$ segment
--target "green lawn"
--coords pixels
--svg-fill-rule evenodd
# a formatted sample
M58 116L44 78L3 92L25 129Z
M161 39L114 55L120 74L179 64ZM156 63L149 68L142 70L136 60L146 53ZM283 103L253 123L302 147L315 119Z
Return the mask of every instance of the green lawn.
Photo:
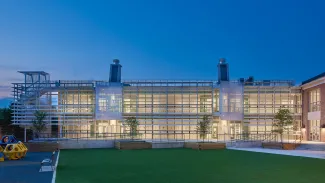
M230 150L210 150L202 151L187 149L161 149L139 150L90 149L86 150L61 150L60 155L56 183L97 183L103 182L112 183L213 183L297 183L325 183L325 160L287 156L259 153Z

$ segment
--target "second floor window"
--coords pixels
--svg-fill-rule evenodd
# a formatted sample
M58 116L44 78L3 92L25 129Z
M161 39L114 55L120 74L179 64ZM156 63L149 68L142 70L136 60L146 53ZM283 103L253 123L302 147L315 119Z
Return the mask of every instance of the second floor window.
M318 111L320 111L320 89L316 89L309 92L309 112Z

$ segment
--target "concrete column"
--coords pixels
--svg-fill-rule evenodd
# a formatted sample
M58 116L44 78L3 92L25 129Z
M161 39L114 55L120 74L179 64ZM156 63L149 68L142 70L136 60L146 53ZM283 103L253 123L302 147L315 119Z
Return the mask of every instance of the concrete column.
M320 140L321 142L325 142L325 84L322 84L319 86L320 90L320 116L321 114L320 122L321 132L320 136Z
M58 126L59 130L59 138L62 138L62 125L60 125Z
M309 104L309 96L308 94L309 90L307 89L308 90L303 90L302 95L302 125L305 127L304 136L303 140L308 140L309 128L309 122L307 116L308 116Z
M24 140L25 144L27 140L26 137L26 126L24 126Z

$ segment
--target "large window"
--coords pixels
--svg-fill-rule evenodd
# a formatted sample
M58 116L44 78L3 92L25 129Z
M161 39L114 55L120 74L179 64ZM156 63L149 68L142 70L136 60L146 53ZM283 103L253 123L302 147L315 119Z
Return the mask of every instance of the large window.
M113 86L97 85L96 90L96 119L99 120L114 120L121 119L122 115L121 116L122 110L122 88L119 86Z
M52 92L52 96L55 98L51 100L53 101L55 99L56 100L54 104L54 105L58 106L60 111L70 113L91 113L93 108L93 91L81 90L67 90L65 91L56 92Z
M318 111L320 111L320 89L316 89L309 92L309 112Z
M190 86L182 86L184 87L174 86L169 87L163 86L160 87L156 86L128 86L123 88L123 93L124 113L135 113L135 112L143 114L161 114L165 113L170 114L185 114L212 113L212 87Z

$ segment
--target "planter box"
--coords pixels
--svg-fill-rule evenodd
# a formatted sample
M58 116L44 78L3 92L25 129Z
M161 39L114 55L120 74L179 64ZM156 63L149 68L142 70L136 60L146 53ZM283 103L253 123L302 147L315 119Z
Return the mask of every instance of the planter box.
M287 143L283 143L283 147L281 147L285 150L293 150L297 148L295 147L297 147L301 144Z
M191 142L188 142L184 144L184 148L188 148L201 150L216 149L224 149L226 148L226 144L224 143L218 143L208 142L204 143L204 142L195 143Z
M284 144L278 143L262 143L262 147L264 148L277 149L289 150L293 150L297 148L295 147L297 147L301 144L287 143L282 143Z
M152 148L152 144L147 142L142 141L138 141L137 143L137 141L133 142L134 141L130 141L128 142L116 142L115 144L115 148L118 149L126 150L137 149L150 149Z

